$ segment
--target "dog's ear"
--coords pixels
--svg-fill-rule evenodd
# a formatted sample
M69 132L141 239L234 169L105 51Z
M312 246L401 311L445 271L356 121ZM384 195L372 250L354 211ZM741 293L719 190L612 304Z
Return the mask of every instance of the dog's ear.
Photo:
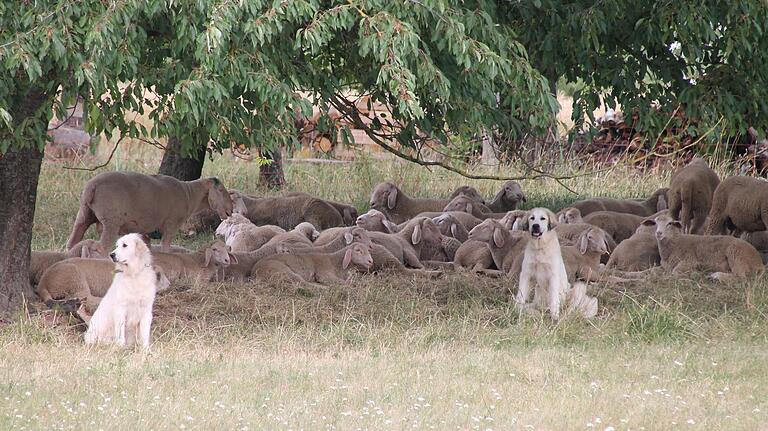
M150 245L148 241L144 241L142 236L142 241L136 241L135 246L137 253L138 254L149 253L150 251ZM149 239L147 236L147 240Z
M505 240L502 232L500 228L495 228L493 234L493 240L495 245L499 248L503 247L505 243Z
M589 237L588 235L589 231L587 231L581 235L579 243L579 252L584 255L587 251L589 243Z
M550 230L556 227L558 223L558 219L556 215L550 210L546 208L543 210L546 212L548 219L548 230Z
M212 248L206 248L205 253L205 258L203 267L208 267L210 263L213 253L214 252L210 249Z
M422 236L421 231L421 224L419 223L414 226L414 230L411 237L411 243L414 245L420 244Z
M396 205L397 195L397 190L395 187L391 187L388 194L387 202L387 206L390 210L394 209Z
M350 246L346 251L343 258L342 267L343 269L347 269L351 262L353 250Z

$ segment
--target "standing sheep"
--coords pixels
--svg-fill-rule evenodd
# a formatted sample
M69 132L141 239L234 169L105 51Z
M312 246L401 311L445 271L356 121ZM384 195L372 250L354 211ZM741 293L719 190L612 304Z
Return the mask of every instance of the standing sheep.
M714 193L720 182L718 175L710 168L705 160L697 157L686 166L673 175L668 195L669 203L669 211L672 218L681 221L684 233L701 234L703 229L706 218L710 210Z
M768 230L768 182L762 179L740 176L733 176L722 181L715 190L711 208L707 220L706 235L722 235L731 232L738 235L744 232L751 232Z
M374 188L370 200L370 207L380 211L386 215L390 221L396 224L402 223L418 215L423 212L441 212L443 208L449 202L444 199L423 199L411 198L404 193L396 186L389 182L380 183Z
M100 242L105 249L109 249L119 235L129 233L147 233L158 231L162 234L161 246L164 251L168 251L172 240L176 233L189 216L198 211L208 208L215 210L220 218L224 219L232 214L233 204L228 192L217 178L209 178L192 181L180 181L172 177L163 175L147 175L131 172L106 172L96 176L87 182L80 199L80 208L71 234L67 243L69 249L81 240L90 225L96 223L102 226Z

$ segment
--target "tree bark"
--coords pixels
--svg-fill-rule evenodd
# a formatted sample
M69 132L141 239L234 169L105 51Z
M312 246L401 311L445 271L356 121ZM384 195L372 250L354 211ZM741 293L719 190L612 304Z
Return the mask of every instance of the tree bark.
M285 185L282 156L280 148L276 148L275 150L269 151L263 151L262 156L273 161L269 164L260 166L260 177L262 184L271 189L282 189Z
M43 154L35 145L22 149L13 149L0 156L0 312L7 313L17 309L27 300L35 297L29 281L29 263L31 251L32 230L35 210L37 188Z
M205 160L206 150L206 146L200 146L191 158L183 156L181 150L182 144L181 140L176 137L170 137L158 172L160 174L171 176L182 181L192 181L200 178Z

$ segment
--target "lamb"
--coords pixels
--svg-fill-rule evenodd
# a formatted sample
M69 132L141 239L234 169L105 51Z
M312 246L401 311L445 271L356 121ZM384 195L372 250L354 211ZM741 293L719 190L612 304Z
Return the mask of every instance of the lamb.
M642 222L644 218L634 214L609 211L598 211L589 214L583 218L583 222L595 226L599 227L610 235L614 240L617 245L632 236L635 231Z
M197 252L193 253L174 253L152 252L154 266L161 268L170 281L173 282L181 278L188 278L194 281L209 281L215 279L221 268L227 267L231 264L238 262L237 257L231 254L229 247L220 240L217 240Z
M593 281L599 279L599 271L601 256L608 254L608 245L606 232L598 228L591 228L581 234L577 245L571 246L561 246L561 253L565 266L568 278L568 282L572 284L579 280L587 282Z
M489 212L500 213L515 210L520 202L525 202L527 201L526 197L522 191L520 184L514 181L507 181L496 195L491 202L487 204Z
M660 264L661 260L655 234L657 222L654 218L649 218L644 220L631 237L617 245L610 257L605 267L606 271L623 271L632 272L643 271L647 269Z
M475 201L468 197L463 195L459 195L451 200L443 209L444 212L466 212L479 219L496 218L501 218L507 213L492 213L490 209L484 205Z
M693 159L690 163L673 175L668 195L669 201L669 209L671 217L682 222L684 233L701 234L703 229L706 218L710 210L714 193L720 182L718 175L710 168L705 160L697 157Z
M284 229L274 225L256 226L249 221L245 216L236 213L223 221L216 230L216 235L222 236L233 253L238 253L249 252L258 249L278 234L285 233Z
M710 277L720 281L733 281L763 274L764 268L760 254L752 245L741 239L722 235L706 236L683 234L681 221L669 220L663 223L657 223L656 235L661 259L661 265L664 270L677 274L699 269L704 271L711 272Z
M235 201L236 210L244 215L256 225L276 225L286 230L292 229L302 222L307 222L319 229L323 230L328 228L344 226L343 218L335 208L325 201L306 195L279 197L252 197L237 191Z
M80 241L91 224L97 223L102 226L100 242L105 250L110 248L119 235L132 232L148 233L160 230L162 237L161 244L163 251L168 251L173 238L185 220L195 212L208 208L215 210L221 219L228 217L233 212L233 203L226 189L217 178L209 178L192 181L180 181L172 177L163 175L146 175L133 172L106 172L96 176L87 182L81 195L79 212L67 243L67 248L71 248Z
M752 232L768 230L768 184L765 180L741 176L734 176L723 180L717 187L714 192L712 204L708 217L705 231L707 235L722 235L730 231L736 235L746 232Z
M389 220L397 225L415 217L423 212L441 212L443 207L449 202L443 199L418 199L409 197L396 186L389 182L384 182L378 184L373 191L370 200L370 207L380 211L386 215Z
M370 209L369 211L357 217L355 223L357 226L373 232L395 233L399 231L399 226L391 222L390 222L382 212L375 209ZM322 233L320 238L322 240Z
M630 199L626 200L606 198L593 198L574 202L571 206L578 209L583 217L593 212L600 211L610 211L634 214L643 217L647 217L657 212L667 208L667 200L666 195L668 188L662 188L653 193L647 200L636 200Z
M322 200L330 205L336 209L342 217L345 226L350 226L354 224L356 219L359 216L355 207L351 205L328 200L318 198L307 193L303 192L289 192L284 195L289 197L296 196L304 196L318 199Z
M487 242L475 240L466 240L458 249L455 254L454 261L454 268L458 270L460 268L467 268L474 272L483 272L490 269L491 270L496 269L491 251Z
M435 223L442 234L456 239L463 243L468 239L468 231L464 225L455 217L449 213L447 213L431 219L435 222Z
M563 208L557 215L558 217L558 223L565 224L579 223L584 222L580 211L578 208L570 207Z
M115 263L108 259L81 258L77 257L57 262L44 273L37 287L37 292L43 302L50 307L54 306L55 301L76 299L80 301L85 311L92 314L111 285L115 269ZM171 284L161 267L154 266L158 279L159 291L167 289Z
M314 253L298 255L290 254L277 254L263 259L255 263L251 271L252 275L263 280L271 280L277 278L295 282L319 286L336 283L343 284L347 282L351 269L366 271L373 266L373 259L368 248L361 244L354 243L335 253Z
M86 258L107 258L107 253L100 243L94 240L84 240L74 245L75 246L64 252L48 251L31 251L29 270L30 282L33 286L38 284L44 272L54 264L65 259L77 257Z
M528 241L529 237L527 233L522 231L509 231L503 224L496 220L492 219L488 219L470 231L469 240L485 242L488 246L492 256L495 266L504 274L510 274L514 268L515 259L522 254Z

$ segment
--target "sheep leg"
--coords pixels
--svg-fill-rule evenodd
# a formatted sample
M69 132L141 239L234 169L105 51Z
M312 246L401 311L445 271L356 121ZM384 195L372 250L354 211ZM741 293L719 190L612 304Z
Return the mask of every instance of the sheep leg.
M488 276L496 278L500 278L504 276L505 275L502 271L498 270L488 269L483 269L476 271L472 271L474 272L482 274Z
M698 209L694 211L693 218L692 226L689 233L696 234L701 234L707 217L707 212L702 209Z
M100 242L104 250L109 250L114 247L115 243L119 236L119 227L111 224L104 223L103 228L100 239Z
M424 267L418 257L413 251L408 249L403 249L404 264L413 268L419 269L423 269Z
M695 270L697 266L695 262L689 261L681 261L670 271L674 274L682 274L690 272Z
M688 234L693 232L691 228L693 216L691 211L690 202L683 202L682 208L680 212L680 220L682 224L683 229L683 233Z
M453 262L426 261L423 263L426 268L433 269L441 269L450 270L454 268Z
M714 272L709 275L710 278L720 282L727 283L739 281L739 277L733 273L719 272Z
M76 244L81 241L90 225L94 223L98 223L98 221L91 209L85 205L81 205L77 215L73 229L67 242L67 249L71 249Z

